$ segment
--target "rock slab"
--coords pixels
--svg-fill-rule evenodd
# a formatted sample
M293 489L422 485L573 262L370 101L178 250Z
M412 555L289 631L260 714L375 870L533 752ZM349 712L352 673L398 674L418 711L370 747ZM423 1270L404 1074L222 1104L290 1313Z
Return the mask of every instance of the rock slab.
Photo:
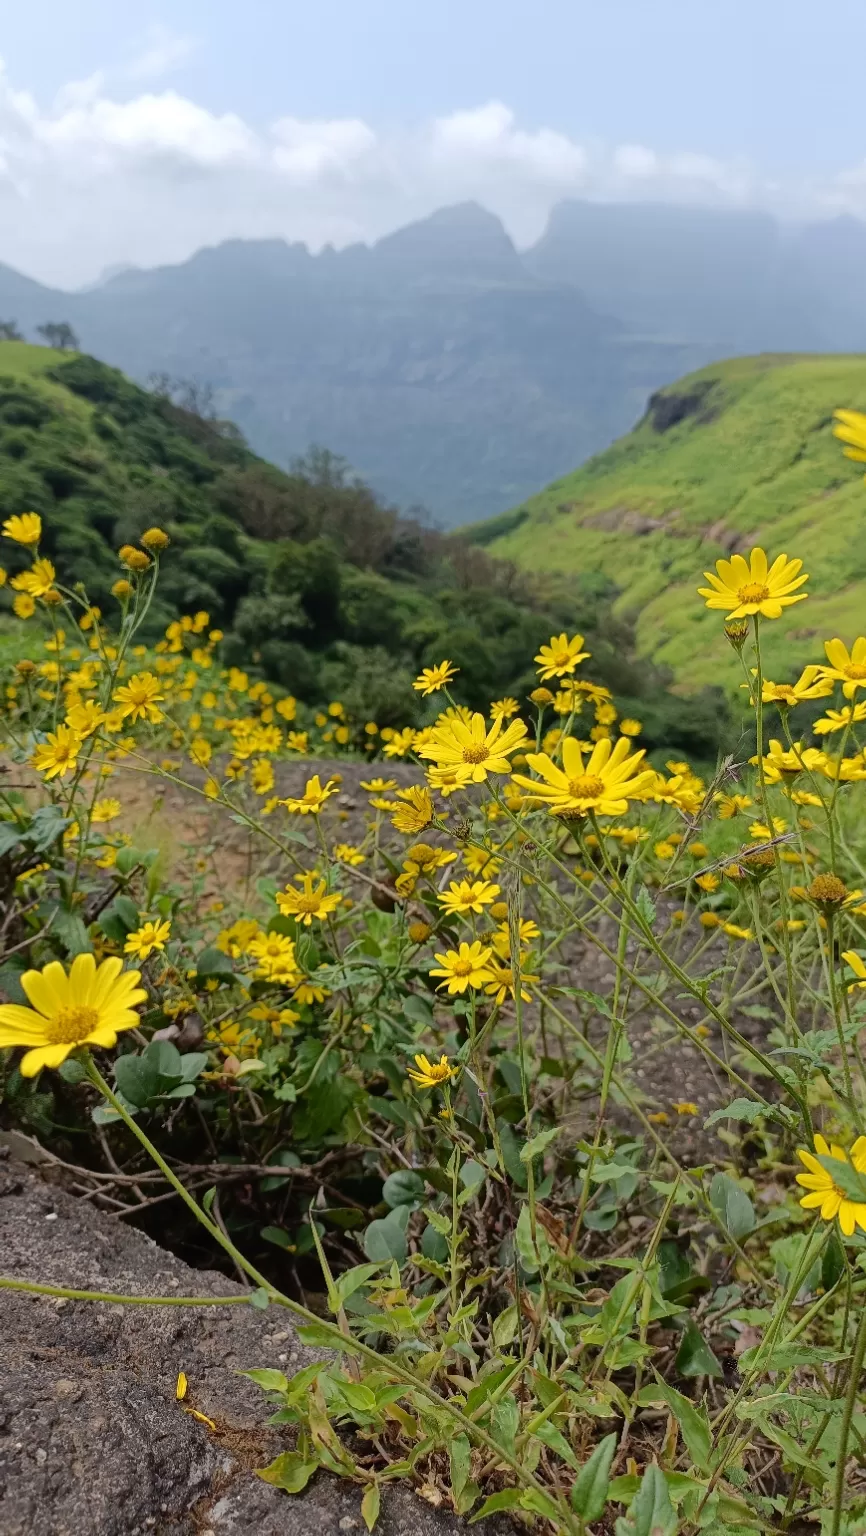
M235 1372L256 1366L295 1371L315 1357L299 1343L286 1312L238 1306L215 1308L134 1307L50 1298L0 1290L0 1536L328 1536L363 1531L359 1489L319 1473L303 1496L293 1498L264 1483L252 1473L286 1445L267 1424L263 1394ZM55 1186L21 1163L0 1161L0 1275L72 1288L142 1295L233 1295L242 1290L217 1272L193 1270L141 1233ZM383 1536L444 1536L464 1530L463 1522L422 1502L406 1487L387 1488L377 1530ZM182 1369L190 1381L188 1402L215 1422L215 1432L183 1410L176 1400L176 1379ZM490 1536L512 1527L485 1521L480 1529Z

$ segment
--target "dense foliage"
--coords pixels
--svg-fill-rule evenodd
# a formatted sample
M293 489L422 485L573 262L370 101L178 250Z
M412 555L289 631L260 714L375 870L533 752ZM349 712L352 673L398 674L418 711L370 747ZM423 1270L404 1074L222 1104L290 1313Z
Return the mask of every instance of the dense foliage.
M0 343L0 504L7 515L36 510L46 518L45 552L84 584L93 603L106 608L116 573L116 548L157 522L171 534L173 555L142 624L142 636L156 641L175 612L205 609L226 633L224 658L287 685L298 698L317 703L339 695L354 714L392 725L419 718L421 706L406 677L450 649L460 652L466 702L481 707L496 693L526 693L534 675L527 661L538 633L574 624L577 613L596 654L599 675L625 698L641 699L650 744L712 756L727 721L711 693L691 707L665 692L663 671L628 664L633 642L628 626L610 613L615 587L610 581L579 581L558 591L520 577L513 567L384 505L328 452L313 452L288 475L253 455L230 424L207 419L174 403L164 392L147 393L91 357L66 358L18 343Z

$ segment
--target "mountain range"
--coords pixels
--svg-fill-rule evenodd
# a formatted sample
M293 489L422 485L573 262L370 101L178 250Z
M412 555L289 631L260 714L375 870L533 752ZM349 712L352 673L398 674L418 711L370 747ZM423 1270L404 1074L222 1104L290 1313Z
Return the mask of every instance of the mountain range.
M844 218L793 230L760 213L572 201L557 205L538 244L519 253L498 219L475 203L446 208L375 243L313 253L283 240L233 240L198 252L181 264L152 269L124 268L78 293L48 288L0 264L0 320L15 320L28 337L44 321L69 321L85 349L143 382L153 373L211 385L216 411L237 422L255 451L286 467L316 442L344 456L378 493L405 507L422 505L445 527L500 513L611 442L641 416L650 393L708 362L744 352L866 350L866 292L858 279L866 266L866 225Z

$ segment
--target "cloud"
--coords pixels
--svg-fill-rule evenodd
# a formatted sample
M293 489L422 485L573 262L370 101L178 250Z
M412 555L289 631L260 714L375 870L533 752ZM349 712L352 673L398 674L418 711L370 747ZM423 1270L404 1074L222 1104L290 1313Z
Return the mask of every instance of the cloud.
M373 156L377 147L377 137L371 128L360 119L304 120L285 116L273 124L272 136L275 141L272 151L272 164L288 179L302 185L312 183L331 176L350 178Z
M154 79L183 60L191 46L190 40L163 31L147 33L125 76L101 74L68 84L48 107L12 84L0 65L0 260L58 286L75 287L116 262L149 265L182 260L198 247L236 236L302 239L313 247L374 239L447 203L474 197L501 217L519 244L539 236L553 202L565 197L680 201L718 206L765 207L788 213L866 212L866 167L842 173L819 186L771 184L748 165L726 162L689 149L665 153L637 142L611 146L577 140L551 126L523 126L507 103L494 100L414 124L379 128L357 117L305 118L287 112L269 124L254 125L232 111L216 112Z
M150 27L139 42L136 53L124 71L128 78L135 80L151 80L159 78L179 68L198 47L197 41L192 37L176 33L158 22Z

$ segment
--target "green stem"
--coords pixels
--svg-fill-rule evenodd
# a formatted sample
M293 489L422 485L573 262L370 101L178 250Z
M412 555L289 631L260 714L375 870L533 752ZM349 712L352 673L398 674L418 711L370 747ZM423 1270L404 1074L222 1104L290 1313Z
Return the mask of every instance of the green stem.
M856 1334L838 1444L833 1513L829 1536L839 1536L841 1524L845 1491L847 1450L855 1407L857 1402L859 1385L866 1353L866 1310L864 1310Z

